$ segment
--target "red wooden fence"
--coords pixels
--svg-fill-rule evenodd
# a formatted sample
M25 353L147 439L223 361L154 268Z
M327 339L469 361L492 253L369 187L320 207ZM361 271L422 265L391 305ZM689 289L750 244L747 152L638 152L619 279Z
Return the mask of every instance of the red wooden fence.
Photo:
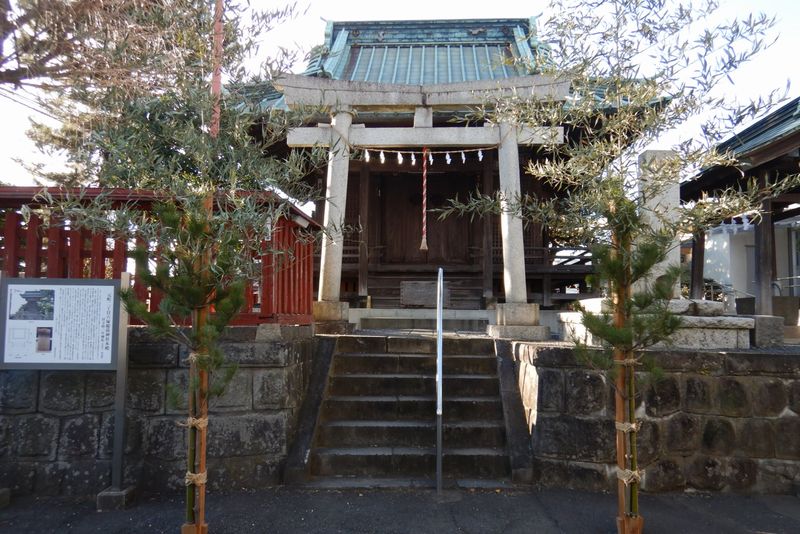
M32 215L26 225L19 210L23 205L31 203L39 188L29 187L0 187L0 209L4 216L0 257L0 267L5 275L13 277L40 278L120 278L122 272L129 271L128 261L134 245L125 240L115 240L101 234L93 234L87 230L74 230L62 225L44 225L38 216ZM265 243L265 249L271 251L260 258L261 278L249 284L244 308L233 322L238 325L266 323L297 324L310 324L312 319L314 242L309 233L317 224L294 207L288 217L281 217L275 224L271 243ZM141 209L147 209L157 194L146 191L114 190L112 198L125 202L138 201ZM133 289L141 301L147 301L151 310L157 309L162 296L134 278ZM90 198L99 194L101 190L88 190L83 198Z

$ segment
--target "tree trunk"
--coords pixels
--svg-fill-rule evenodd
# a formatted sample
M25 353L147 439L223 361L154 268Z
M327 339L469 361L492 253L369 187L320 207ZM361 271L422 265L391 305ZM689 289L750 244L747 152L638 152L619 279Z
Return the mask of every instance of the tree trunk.
M189 453L187 461L187 472L205 476L207 470L206 466L209 374L197 359L208 355L208 348L204 342L198 346L193 358L190 363L188 402L189 406L188 441ZM181 534L207 534L208 528L205 519L205 481L190 482L187 477L186 523L181 527ZM192 328L195 335L199 334L206 325L209 310L206 306L194 311L192 318ZM210 250L207 257L200 258L195 267L201 269L207 266L207 261L210 257ZM206 424L194 425L193 421L206 421Z
M197 398L196 405L197 419L204 422L191 436L194 429L190 426L190 451L197 444L196 473L204 478L191 485L191 501L197 493L197 509L191 524L185 524L182 528L182 534L205 534L208 530L208 526L205 522L205 496L207 469L207 434L209 387L209 372L202 365L197 368L197 375L189 374L197 377ZM212 61L213 70L211 87L212 99L212 111L209 132L211 138L216 139L219 135L221 111L221 76L223 45L223 0L215 0ZM213 257L212 250L214 243L209 242L204 253L198 260L198 272L210 278L205 287L211 287L209 267ZM209 312L209 305L207 304L194 312L193 325L194 333L201 333L205 327ZM210 221L213 214L214 188L213 182L209 179L209 190L203 204L206 220ZM201 341L197 351L199 355L208 357L209 352L206 339L200 334ZM193 457L191 467L195 463Z
M635 412L636 404L634 353L630 350L615 346L613 353L616 374L615 381L615 420L617 465L618 475L626 478L618 477L618 513L617 522L618 534L640 534L643 530L643 519L638 513L638 478L628 479L624 474L632 473L638 474L636 442ZM615 254L623 256L623 269L622 278L611 285L614 327L620 329L625 328L630 322L626 305L632 294L630 257L631 257L631 242L614 234L612 238L612 246Z

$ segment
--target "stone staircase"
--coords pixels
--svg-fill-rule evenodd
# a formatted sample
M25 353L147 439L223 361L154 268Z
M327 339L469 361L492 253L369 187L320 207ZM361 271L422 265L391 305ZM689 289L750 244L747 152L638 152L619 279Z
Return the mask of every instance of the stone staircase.
M385 336L340 336L337 341L326 388L322 400L306 467L310 485L320 487L429 487L435 485L436 449L435 386L435 339ZM511 479L497 362L492 339L456 337L444 339L443 476L449 485L496 487L508 484Z

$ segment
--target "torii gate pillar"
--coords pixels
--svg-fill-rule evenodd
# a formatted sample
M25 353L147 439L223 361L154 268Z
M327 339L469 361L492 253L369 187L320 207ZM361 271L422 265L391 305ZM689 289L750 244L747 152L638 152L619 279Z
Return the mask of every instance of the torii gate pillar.
M498 152L499 160L499 181L502 198L500 219L503 259L503 276L505 303L496 305L496 324L488 326L488 332L492 337L528 340L545 340L550 338L549 328L539 325L539 304L527 303L527 293L523 231L521 218L510 210L509 204L518 199L521 192L518 144L518 129L513 125L500 122L499 129L500 140Z
M340 302L340 294L343 248L343 229L346 207L350 152L349 141L349 133L353 118L351 110L340 108L333 117L331 125L332 132L327 173L325 209L323 222L324 230L321 253L318 301L314 303L314 317L316 321L347 321L349 308L347 303Z

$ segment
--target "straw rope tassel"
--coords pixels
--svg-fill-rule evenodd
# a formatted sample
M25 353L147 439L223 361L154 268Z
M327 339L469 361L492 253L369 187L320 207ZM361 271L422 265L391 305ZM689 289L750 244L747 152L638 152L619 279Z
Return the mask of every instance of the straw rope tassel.
M427 155L428 149L423 147L422 160L423 164L422 185L422 238L420 248L421 251L428 251L427 238L427 168L428 162Z

